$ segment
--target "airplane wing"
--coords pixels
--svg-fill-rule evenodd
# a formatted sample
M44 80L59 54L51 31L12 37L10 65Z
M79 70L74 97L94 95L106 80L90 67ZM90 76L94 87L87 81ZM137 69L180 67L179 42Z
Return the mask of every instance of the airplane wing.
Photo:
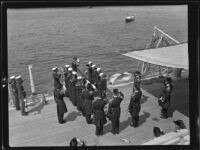
M188 43L183 43L185 44L180 44L167 47L158 48L154 49L148 49L139 51L135 51L123 54L123 55L145 62L157 65L169 67L176 68L183 68L187 70L189 69L188 56Z

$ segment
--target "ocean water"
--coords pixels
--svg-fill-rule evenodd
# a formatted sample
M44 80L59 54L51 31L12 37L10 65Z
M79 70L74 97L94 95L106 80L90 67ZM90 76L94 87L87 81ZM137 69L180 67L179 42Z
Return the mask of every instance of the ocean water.
M144 48L146 44L151 42L151 38L153 34L153 27L156 26L162 29L177 40L181 42L188 42L188 31L187 6L183 5L177 5L175 6L148 6L96 7L90 8L85 7L77 8L60 8L26 9L8 9L8 62L8 72L9 76L14 75L21 75L25 80L24 84L27 94L31 93L28 68L29 63L34 65L32 71L36 89L36 92L43 93L52 92L53 88L52 72L51 69L56 66L61 67L67 64L71 64L72 57L75 55L80 58L81 65L80 66L81 70L85 70L85 64L90 60L102 68L105 73L109 76L115 73L119 73L127 71L133 71L137 65L137 61L122 55L124 53ZM127 14L134 15L136 19L134 22L126 24L124 20Z

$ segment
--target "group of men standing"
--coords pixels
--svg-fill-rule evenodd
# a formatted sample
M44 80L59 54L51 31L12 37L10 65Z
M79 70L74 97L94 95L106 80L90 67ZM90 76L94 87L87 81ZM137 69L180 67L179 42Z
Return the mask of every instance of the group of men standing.
M10 86L10 90L12 95L13 95L13 103L16 109L17 110L21 110L21 115L25 116L29 114L26 112L25 111L26 94L26 93L22 84L23 84L23 81L21 76L16 76L18 77L12 76L10 78L10 83L9 81Z
M102 68L97 68L95 64L90 61L86 64L87 68L84 75L78 75L79 67L78 69L79 63L79 58L74 57L71 65L65 65L64 70L65 86L60 83L61 74L58 73L58 68L53 68L54 88L54 95L57 105L57 111L59 123L64 123L63 116L67 111L66 105L62 97L69 97L69 99L72 103L82 115L86 118L86 122L89 124L93 123L96 127L96 135L103 135L103 127L107 122L107 117L112 123L112 134L118 134L119 132L120 117L121 111L120 105L124 97L123 93L117 89L113 89L113 96L109 101L106 96L106 88L107 83L106 78L104 74L101 69ZM130 100L130 102L128 106L128 110L131 116L131 121L130 125L136 128L139 124L139 113L141 109L141 105L140 100L142 96L142 92L140 88L141 80L141 74L138 70L134 74L134 81L132 94ZM161 102L159 101L161 108L162 116L167 117L167 110L169 106L170 96L172 88L171 82L171 78L166 78L164 82L165 86L164 90L163 90L161 99L166 99ZM108 103L108 109L106 114L105 112L105 107Z

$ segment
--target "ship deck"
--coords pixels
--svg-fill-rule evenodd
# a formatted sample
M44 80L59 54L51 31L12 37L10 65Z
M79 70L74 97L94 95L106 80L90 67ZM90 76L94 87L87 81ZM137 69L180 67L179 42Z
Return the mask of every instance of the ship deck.
M20 112L13 110L9 110L9 144L11 147L38 146L68 146L71 139L75 137L85 140L87 145L97 145L99 138L95 136L95 126L92 124L87 124L85 119L77 110L66 97L65 102L69 111L64 115L64 119L66 120L66 124L59 124L57 118L56 108L56 104L54 101L53 96L49 96L51 97L46 97L48 101L48 104L44 104L40 102L34 106L28 107L29 115L27 116L21 116ZM175 130L175 126L172 120L182 119L186 126L188 130L189 128L189 83L188 79L183 79L185 80L175 81L172 96L170 112L170 117L167 119L160 119L160 108L157 103L157 97L162 89L162 83L154 83L150 85L143 85L141 86L143 94L141 101L141 110L140 114L139 127L134 128L129 125L130 121L129 118L130 116L127 112L129 102L132 89L132 85L130 84L125 85L117 87L124 93L125 97L121 104L120 129L120 133L117 135L113 135L110 133L111 129L111 123L109 120L104 127L104 134L101 138L110 139L110 143L108 140L106 145L113 145L113 143L121 145L139 145L150 140L154 138L152 130L154 126L158 126L166 133L170 132ZM127 139L130 143L125 143L122 139ZM119 142L112 142L117 141Z

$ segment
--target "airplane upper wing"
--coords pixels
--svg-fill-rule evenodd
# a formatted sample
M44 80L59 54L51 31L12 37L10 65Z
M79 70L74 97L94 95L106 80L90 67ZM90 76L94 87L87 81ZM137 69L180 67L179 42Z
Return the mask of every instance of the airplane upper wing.
M154 49L147 49L139 51L135 51L123 54L123 55L139 60L153 64L169 67L176 68L183 68L187 70L188 70L189 66L188 59L188 43L183 43L185 44L180 44L167 47L158 48Z

